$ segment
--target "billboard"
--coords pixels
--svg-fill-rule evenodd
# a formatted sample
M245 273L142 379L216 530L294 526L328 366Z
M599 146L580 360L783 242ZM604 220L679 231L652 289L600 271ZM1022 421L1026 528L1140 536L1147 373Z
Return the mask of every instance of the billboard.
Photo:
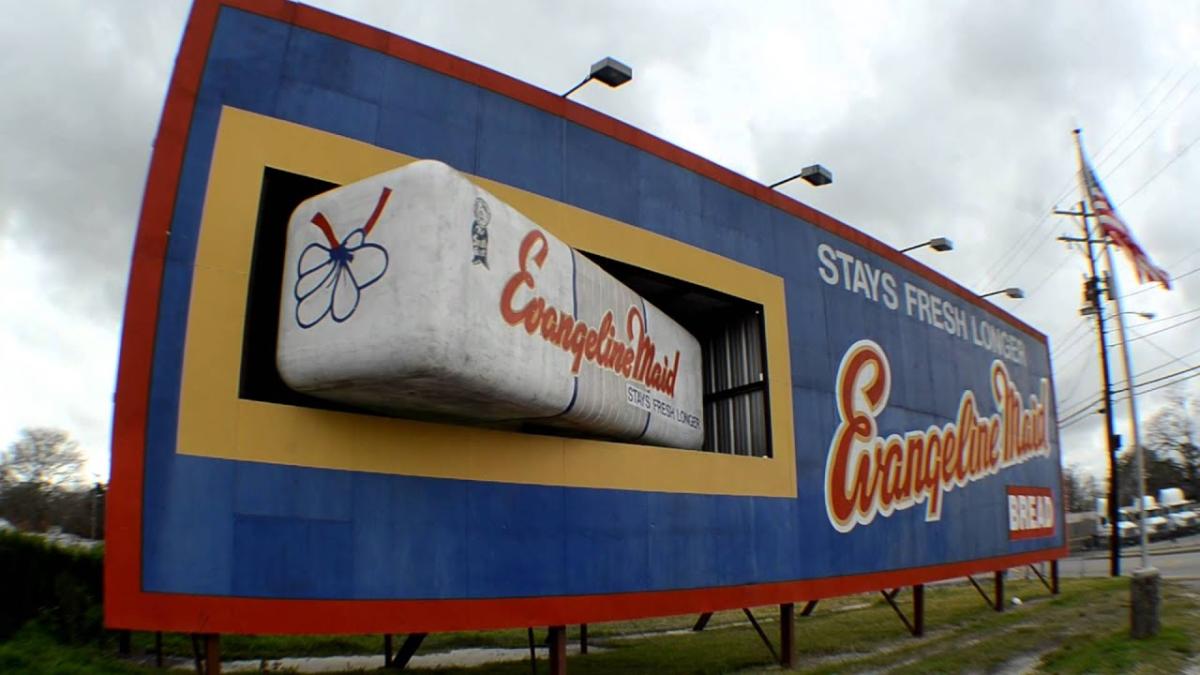
M106 621L110 626L191 632L417 632L589 622L789 602L920 583L1064 556L1060 463L1046 337L944 277L832 218L692 154L556 95L382 31L289 2L199 0L192 9L156 140L131 270L116 403L106 562Z

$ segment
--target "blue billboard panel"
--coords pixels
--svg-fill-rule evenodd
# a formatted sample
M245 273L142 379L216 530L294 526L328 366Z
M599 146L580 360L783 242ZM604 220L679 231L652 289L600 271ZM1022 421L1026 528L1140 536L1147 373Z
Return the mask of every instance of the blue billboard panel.
M836 220L665 142L558 96L396 36L293 3L201 0L193 8L163 114L137 237L127 307L116 408L105 613L110 626L208 632L401 632L576 623L788 602L920 583L1060 557L1065 553L1058 444L1046 337L944 277ZM406 177L433 165L441 187L405 192Z

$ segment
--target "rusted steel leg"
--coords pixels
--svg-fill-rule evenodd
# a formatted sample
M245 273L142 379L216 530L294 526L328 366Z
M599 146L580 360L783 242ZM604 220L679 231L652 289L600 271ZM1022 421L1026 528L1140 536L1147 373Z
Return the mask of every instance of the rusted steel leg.
M700 615L693 627L692 630L696 632L702 631L706 626L712 616L712 612L707 612Z
M566 633L565 626L552 626L549 630L549 650L550 671L551 675L566 675L567 670L566 649Z
M529 627L527 632L528 636L528 641L531 671L532 675L537 675L537 664L533 628Z
M994 608L996 612L1004 612L1004 570L994 572Z
M220 638L219 634L207 634L204 638L205 664L206 675L220 675L221 671L220 642Z
M786 669L792 668L794 664L794 653L795 605L791 603L780 604L780 657L779 662L782 667Z
M913 627L912 634L917 637L923 636L924 632L924 584L913 585Z
M780 658L774 647L752 613L748 608L743 608L744 613L768 650L771 654L772 658L775 662L779 662Z

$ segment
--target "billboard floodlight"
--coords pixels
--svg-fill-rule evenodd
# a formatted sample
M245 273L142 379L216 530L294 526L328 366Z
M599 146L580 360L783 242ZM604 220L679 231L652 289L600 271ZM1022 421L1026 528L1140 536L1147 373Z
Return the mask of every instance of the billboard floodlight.
M990 296L1002 294L1010 298L1017 299L1023 299L1025 296L1024 292L1021 288L1013 287L1002 289L983 294L978 297L985 298L990 297Z
M944 252L953 250L954 246L952 240L944 237L937 237L924 242L903 248L898 251L904 253L927 246L938 252Z
M611 57L605 57L591 66L589 75L561 96L565 98L589 82L594 79L614 88L618 87L630 81L634 75L631 67Z
M767 187L773 189L800 177L812 185L817 187L829 184L833 181L832 173L826 168L819 164L815 164L806 167L799 173L795 174L784 179L771 184Z

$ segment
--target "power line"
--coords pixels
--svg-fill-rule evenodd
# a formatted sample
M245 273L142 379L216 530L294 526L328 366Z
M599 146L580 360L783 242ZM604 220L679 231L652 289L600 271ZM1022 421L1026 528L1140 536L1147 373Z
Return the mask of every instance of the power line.
M1066 249L1064 254L1052 267L1051 271L1046 275L1035 285L1031 289L1026 291L1026 296L1018 302L1023 302L1030 297L1036 295L1037 291L1041 289L1049 280L1061 272L1070 268L1062 264L1071 255L1071 249Z
M1189 365L1182 358L1195 354L1200 353L1200 349L1197 349L1190 352L1187 352L1180 357L1175 356L1167 352L1167 354L1173 361L1177 361L1186 366ZM1171 365L1172 361L1168 361L1156 366L1148 369L1139 374L1147 374L1161 369ZM1165 352L1162 348L1157 346L1154 342L1148 340L1147 344L1155 347Z
M1133 338L1128 339L1126 342L1133 342L1154 335L1169 331L1184 325L1200 320L1200 316L1197 316L1151 332L1141 334Z
M1042 211L1043 215L1017 239L1015 243L991 265L986 269L983 277L975 285L980 287L988 285L1002 274L1028 242L1033 240L1032 236L1049 218L1054 207L1072 191L1078 176L1072 175L1058 191L1059 195L1049 206ZM1174 70L1173 65L1146 94L1132 112L1109 136L1100 146L1101 154L1120 133L1121 129L1132 121ZM1172 88L1155 107L1125 138L1131 137L1153 114L1161 104L1174 90L1182 80L1182 76ZM1124 139L1111 149L1113 153L1124 143ZM1097 166L1107 160L1106 157L1097 161ZM1183 76L1190 74L1191 70L1187 70ZM1014 276L1020 267L1009 276Z
M1120 298L1122 299L1160 288L1156 285L1152 285L1132 292L1121 295ZM1200 267L1198 267L1181 274L1172 277L1171 280L1174 283L1181 279L1200 271Z
M1200 136L1189 143L1148 179L1132 192L1123 199L1126 204L1161 175L1165 171L1200 141Z
M1160 127L1200 88L1200 82L1198 82L1177 103L1142 140L1115 166L1106 169L1106 177L1110 177L1136 153L1149 139L1153 137ZM1184 80L1197 67L1193 65L1176 83L1152 110L1126 139L1130 138L1142 124L1150 120L1161 106L1165 103Z
M1086 361L1081 361L1080 365L1073 378L1074 381L1069 390L1063 397L1064 400L1071 399L1075 394L1084 380L1084 375L1086 374L1088 362Z
M1109 142L1115 138L1121 128L1128 124L1151 98L1153 94L1168 78L1176 67L1172 66L1141 100L1129 117L1121 123L1110 137L1097 151L1097 161L1098 165L1108 160L1127 140L1133 136L1141 125L1153 115L1153 111L1145 116L1142 121L1119 142L1106 152ZM1190 68L1180 78L1171 91L1191 72ZM1170 91L1159 102L1169 97ZM1193 63L1192 70L1196 67Z
M1062 337L1060 342L1051 352L1051 360L1055 360L1055 355L1062 355L1076 341L1090 333L1079 333L1080 329L1088 326L1088 322L1080 320L1074 325L1067 334Z
M1090 400L1082 405L1068 404L1062 407L1074 408L1060 419L1064 421L1084 414L1089 414L1090 409L1102 401L1103 397L1101 396ZM1143 386L1157 383L1184 374L1191 373L1200 370L1200 366L1189 366L1185 368L1153 379L1140 381L1135 385L1135 389L1140 393ZM1145 375L1162 368L1165 364L1134 374L1135 381ZM1124 387L1113 390L1113 394L1129 391L1127 379ZM1182 362L1180 358L1167 353L1173 358ZM1187 354L1200 353L1199 349ZM1151 341L1147 343L1154 345ZM1187 366L1186 362L1182 363Z
M1153 324L1160 323L1172 319L1200 312L1200 308L1196 308L1163 317L1159 317L1148 319L1138 323L1137 326L1128 326L1129 330L1142 329ZM1111 333L1116 329L1106 329L1105 333Z
M1140 384L1135 387L1137 394L1144 394L1154 392L1196 378L1200 376L1200 365L1165 377L1171 377L1186 373L1187 377L1179 377L1155 386L1145 388ZM1059 430L1072 426L1086 419L1092 412L1090 408L1099 403L1101 399L1096 399L1079 411L1065 417L1058 424ZM1129 395L1114 398L1113 404L1129 399ZM1162 378L1146 382L1147 384L1158 383ZM1126 388L1112 392L1115 394L1129 390Z

